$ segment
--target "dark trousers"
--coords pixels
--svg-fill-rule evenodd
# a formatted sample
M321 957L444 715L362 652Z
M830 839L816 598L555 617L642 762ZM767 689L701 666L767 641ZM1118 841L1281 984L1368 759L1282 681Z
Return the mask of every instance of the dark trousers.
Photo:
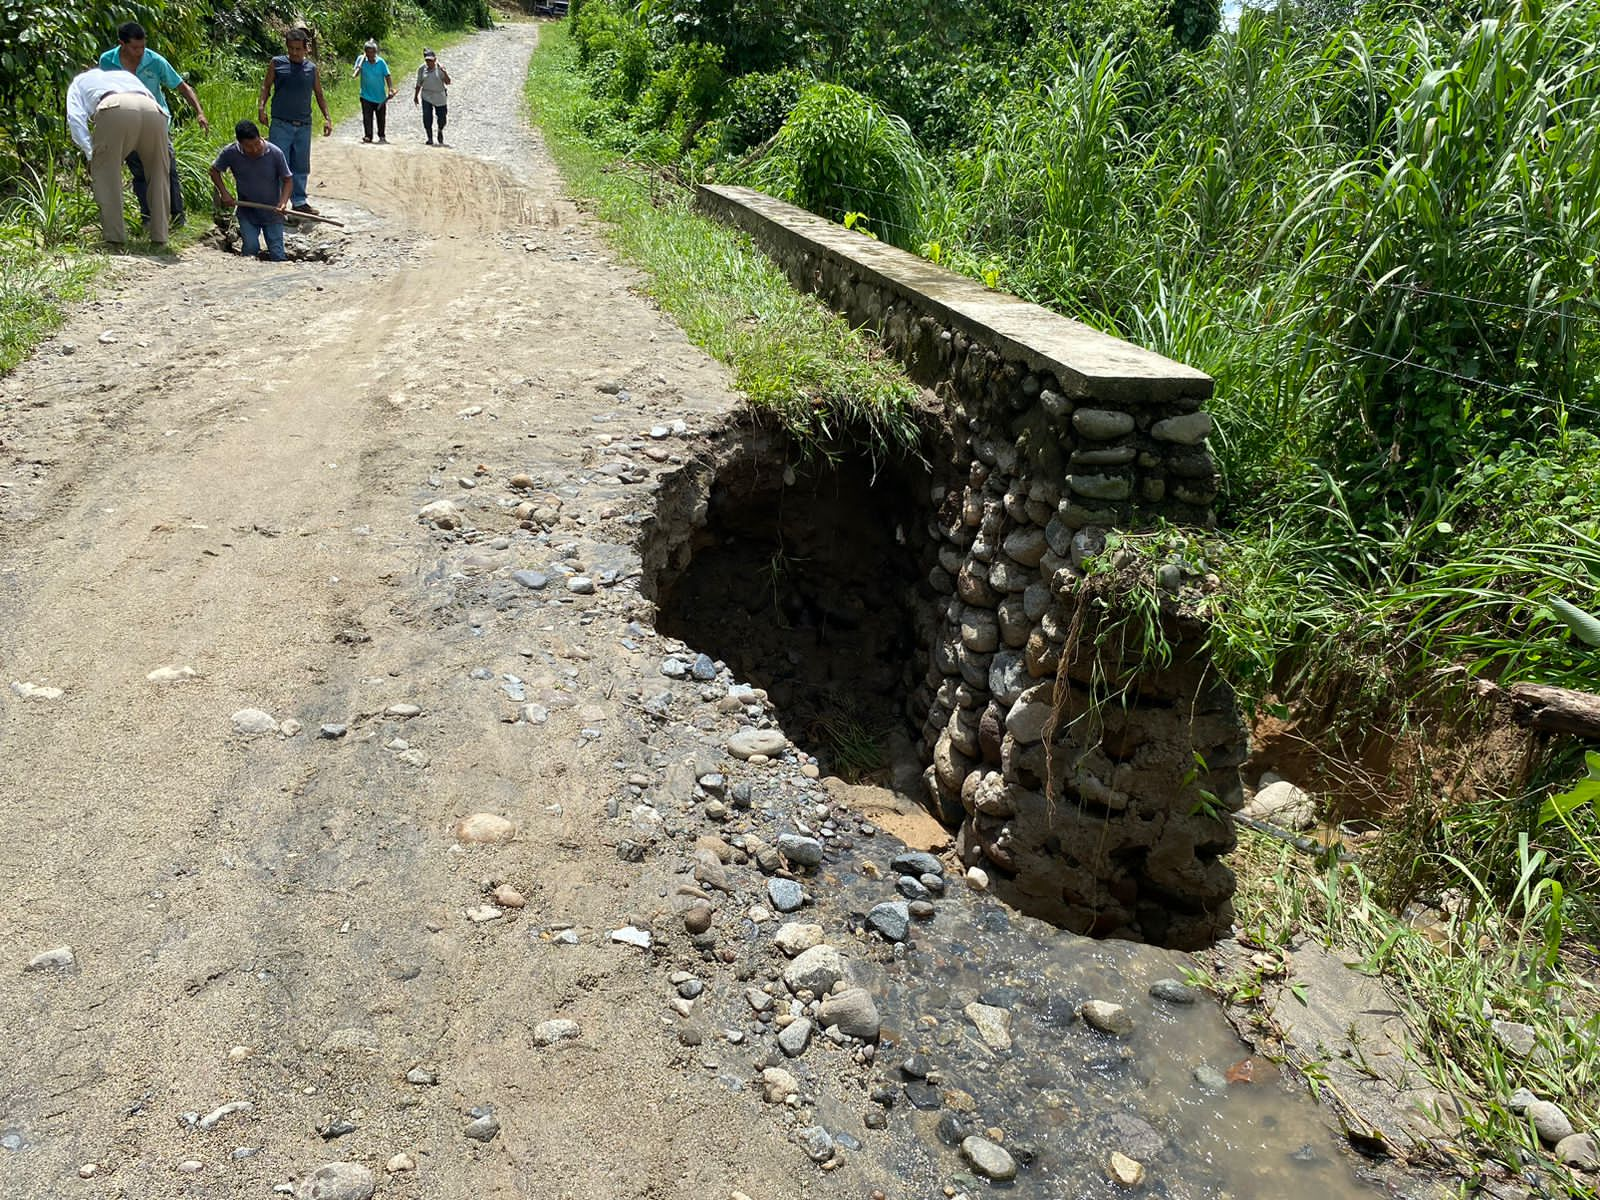
M142 219L148 222L150 215L148 196L149 183L139 156L137 152L129 155L126 161L131 173L133 187ZM175 223L184 215L185 209L176 156L172 149L169 134L169 162L168 183L170 194L170 220Z
M386 102L374 102L363 98L361 102L364 136L367 140L372 140L374 129L374 120L376 123L376 133L379 138L386 138Z
M447 105L435 105L423 99L422 108L425 130L430 141L434 139L434 121L437 116L438 138L442 143L444 138L447 115Z

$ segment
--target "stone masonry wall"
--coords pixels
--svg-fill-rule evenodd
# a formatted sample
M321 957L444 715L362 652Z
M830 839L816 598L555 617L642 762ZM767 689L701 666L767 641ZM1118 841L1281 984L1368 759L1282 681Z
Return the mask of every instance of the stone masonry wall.
M1246 739L1229 690L1207 666L1203 627L1180 599L1191 580L1177 562L1155 573L1169 593L1159 620L1173 655L1161 669L1137 669L1142 646L1099 637L1118 609L1105 577L1085 581L1084 561L1104 547L1106 533L1166 522L1203 527L1211 524L1216 471L1208 449L1210 379L1194 371L745 188L701 188L701 205L752 234L801 288L814 292L856 324L870 328L942 402L947 421L924 542L932 600L922 635L928 658L924 682L907 700L924 737L930 805L959 830L958 847L965 862L984 865L999 890L1028 910L1077 931L1193 948L1227 932L1234 878L1221 857L1231 848Z

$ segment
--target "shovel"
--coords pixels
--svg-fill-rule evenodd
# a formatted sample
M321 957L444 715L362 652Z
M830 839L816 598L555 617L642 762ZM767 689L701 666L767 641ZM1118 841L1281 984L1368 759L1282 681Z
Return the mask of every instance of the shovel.
M287 219L305 220L333 225L340 228L344 228L343 222L328 217L292 210L282 214ZM281 211L275 206L238 200L235 207L248 208L276 212Z

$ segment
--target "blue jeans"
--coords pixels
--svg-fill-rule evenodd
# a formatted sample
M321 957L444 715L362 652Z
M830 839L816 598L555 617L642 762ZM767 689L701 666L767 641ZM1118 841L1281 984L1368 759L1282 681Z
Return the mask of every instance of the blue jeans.
M243 252L246 256L255 257L260 251L260 239L264 236L270 260L277 262L285 261L285 226L281 221L259 222L252 216L247 216L244 210L238 210Z
M126 162L132 177L132 184L142 219L148 222L150 212L148 198L148 183L139 154L135 152L128 156ZM184 215L184 201L176 155L173 151L169 132L169 167L170 215L175 226Z
M268 140L285 154L293 178L292 187L292 206L299 207L307 204L307 184L310 167L312 128L310 121L298 125L274 119L270 123Z

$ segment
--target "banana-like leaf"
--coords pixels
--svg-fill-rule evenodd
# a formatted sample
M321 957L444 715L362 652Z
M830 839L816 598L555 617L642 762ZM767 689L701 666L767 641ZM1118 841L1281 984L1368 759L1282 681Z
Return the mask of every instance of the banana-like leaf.
M1552 598L1549 602L1551 609L1579 641L1589 646L1600 648L1600 619L1562 599Z

